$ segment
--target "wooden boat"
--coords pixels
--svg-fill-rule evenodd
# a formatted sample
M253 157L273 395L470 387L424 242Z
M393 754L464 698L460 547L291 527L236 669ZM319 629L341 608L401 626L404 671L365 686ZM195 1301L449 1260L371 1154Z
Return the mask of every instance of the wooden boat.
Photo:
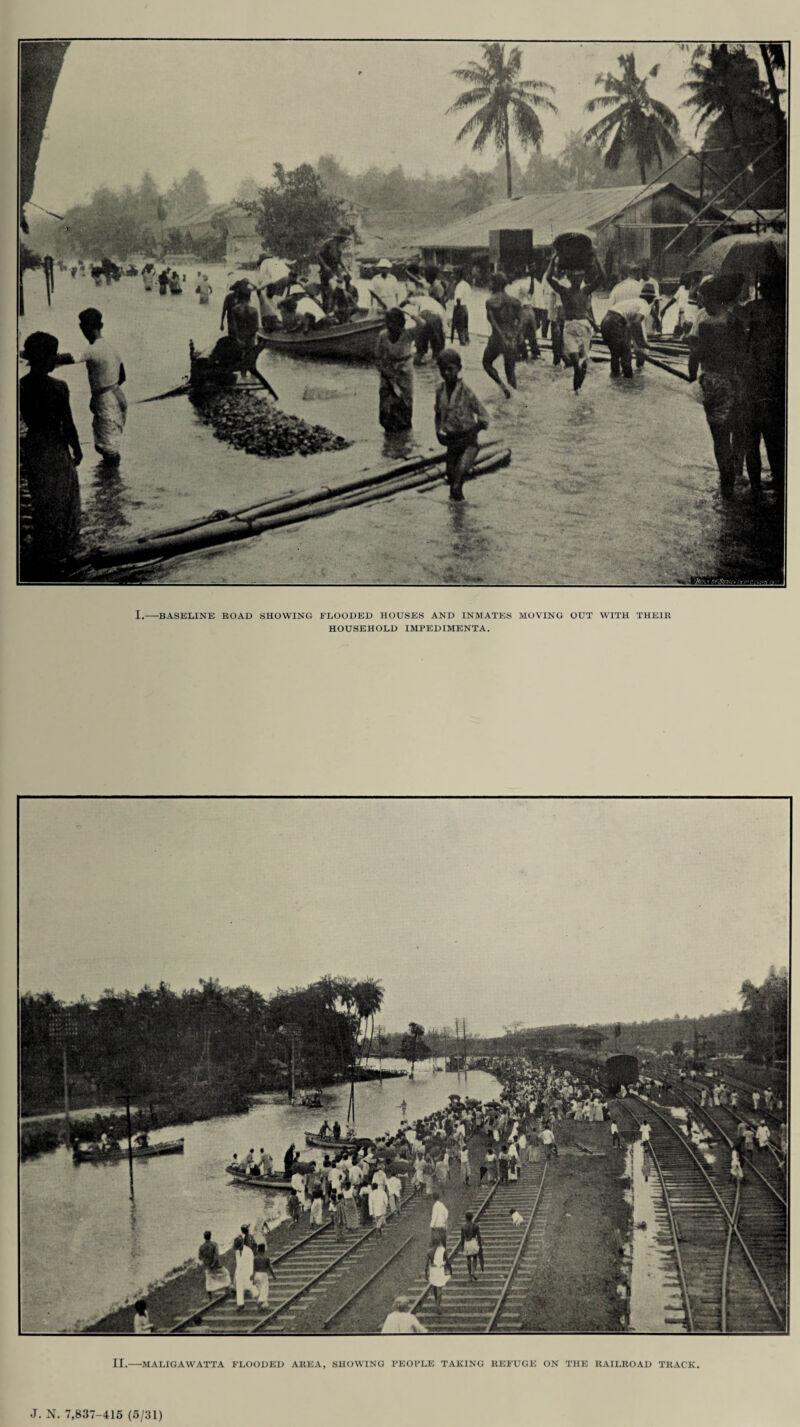
M373 1142L369 1137L351 1137L344 1135L337 1139L332 1136L323 1135L306 1131L305 1136L306 1145L331 1150L338 1152L344 1149L370 1146Z
M251 1175L239 1168L227 1166L225 1172L236 1182L248 1187L273 1191L280 1191L289 1192L292 1187L291 1180L280 1176Z
M366 316L351 322L307 332L285 332L277 330L263 336L262 341L264 348L301 357L336 359L344 361L373 361L378 333L385 327L384 315L372 316Z
M103 1151L97 1144L76 1146L73 1151L73 1158L76 1163L94 1162L99 1163L112 1163L128 1158L128 1147ZM184 1138L179 1139L141 1146L133 1146L131 1152L133 1158L145 1158L184 1153Z

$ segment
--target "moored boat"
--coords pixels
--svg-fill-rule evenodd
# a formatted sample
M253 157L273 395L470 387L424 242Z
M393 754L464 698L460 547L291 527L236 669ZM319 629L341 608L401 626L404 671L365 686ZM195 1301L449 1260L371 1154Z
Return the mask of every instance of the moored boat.
M128 1147L102 1149L98 1144L76 1146L73 1150L73 1160L77 1163L95 1162L100 1163L113 1163L129 1157ZM179 1139L141 1146L134 1145L130 1152L131 1158L145 1158L184 1153L184 1138Z

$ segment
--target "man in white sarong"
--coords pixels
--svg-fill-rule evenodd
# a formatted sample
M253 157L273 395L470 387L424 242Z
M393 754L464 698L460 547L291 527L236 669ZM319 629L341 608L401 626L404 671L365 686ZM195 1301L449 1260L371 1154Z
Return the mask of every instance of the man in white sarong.
M252 1249L244 1241L240 1235L234 1240L235 1260L234 1285L236 1292L237 1311L241 1311L244 1307L246 1293L255 1298L256 1292L253 1281L254 1265L254 1257Z
M97 308L87 308L78 315L80 328L89 345L77 358L64 353L58 363L86 363L91 393L90 407L93 417L94 447L108 465L117 465L120 460L120 446L126 418L127 400L121 388L126 378L124 366L117 352L102 335L103 319Z

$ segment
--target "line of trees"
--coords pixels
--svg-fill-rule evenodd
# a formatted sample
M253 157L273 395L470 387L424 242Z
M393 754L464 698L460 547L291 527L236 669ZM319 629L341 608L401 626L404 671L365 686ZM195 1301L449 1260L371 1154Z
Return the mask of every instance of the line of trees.
M185 1104L187 1119L202 1111L216 1113L245 1109L252 1092L287 1087L292 1059L298 1083L313 1084L348 1077L370 1054L384 991L378 980L327 976L312 985L277 991L268 999L248 986L223 987L215 977L200 981L199 986L176 994L165 982L136 992L107 990L96 1002L61 1003L50 992L23 995L20 1004L20 1079L22 1112L28 1114L58 1109L63 1100L62 1046L66 1044L71 1095L78 1103L119 1103L128 1094L138 1103Z
M742 1004L742 1017L745 1027L746 1059L772 1066L779 1062L786 1062L788 1051L788 972L786 968L776 969L772 965L762 985L758 986L748 979L744 981L739 994Z
M87 202L69 207L59 225L32 212L29 216L30 227L37 244L58 257L81 256L85 258L99 258L112 255L123 259L133 252L153 253L164 247L179 251L187 246L186 219L210 203L205 177L195 168L191 168L183 177L175 180L164 192L160 191L152 175L146 171L136 185L126 184L119 190L103 184L95 190Z

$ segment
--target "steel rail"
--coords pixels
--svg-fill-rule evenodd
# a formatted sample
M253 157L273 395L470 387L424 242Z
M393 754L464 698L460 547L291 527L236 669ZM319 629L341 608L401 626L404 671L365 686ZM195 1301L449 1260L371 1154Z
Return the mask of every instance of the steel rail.
M766 1284L740 1231L733 1222L731 1214L721 1197L717 1188L695 1150L670 1121L655 1105L650 1104L645 1107L660 1119L686 1151L707 1183L726 1221L732 1225L733 1232L757 1281L773 1313L781 1327L785 1329L785 1321ZM638 1095L630 1097L639 1100Z
M721 1283L721 1326L723 1334L727 1333L727 1306L730 1262L733 1239L734 1226L739 1217L741 1206L741 1181L737 1181L735 1197L731 1220L726 1238L726 1242L723 1259Z
M247 1329L246 1336L255 1334L292 1304L309 1292L311 1288L360 1247L369 1239L378 1232L378 1227L374 1226L365 1233L361 1235L351 1244L309 1279L304 1282L297 1290L249 1328Z
M661 1186L676 1257L676 1262L684 1305L688 1331L691 1335L695 1332L692 1308L680 1246L680 1239L677 1222L675 1218L671 1200L661 1164L651 1143L649 1149ZM635 1113L626 1101L625 1104L635 1124L641 1124Z
M382 1264L358 1287L350 1294L348 1298L325 1319L322 1326L326 1330L334 1320L338 1317L387 1269L389 1265L405 1251L408 1246L416 1240L416 1235L410 1235L392 1254L386 1261Z
M707 1107L698 1102L684 1089L671 1084L670 1087L675 1094L685 1099L700 1115L704 1116L709 1123L719 1134L731 1150L734 1148L734 1142L723 1127ZM778 1201L784 1209L788 1211L788 1203L778 1190L766 1177L753 1161L748 1161L749 1167ZM722 1108L735 1117L736 1112L727 1106L714 1106L713 1109ZM780 1168L780 1162L775 1154L776 1160ZM775 1151L770 1144L769 1148Z
M169 1334L178 1333L187 1326L196 1322L221 1304L226 1299L232 1295L232 1289L228 1288L220 1293L214 1298L201 1305L169 1328ZM274 1266L301 1248L325 1231L332 1229L332 1220L305 1235L286 1248L271 1261Z
M529 1238L542 1195L549 1161L545 1160L544 1168L526 1228L506 1279L502 1288L497 1302L484 1333L488 1334L492 1331L503 1306L524 1250Z
M494 1196L499 1186L499 1181L495 1181L491 1189L474 1214L473 1221L478 1219ZM430 1292L431 1285L427 1284L412 1302L409 1311L414 1312ZM448 1265L460 1250L460 1242L445 1256L445 1260Z

